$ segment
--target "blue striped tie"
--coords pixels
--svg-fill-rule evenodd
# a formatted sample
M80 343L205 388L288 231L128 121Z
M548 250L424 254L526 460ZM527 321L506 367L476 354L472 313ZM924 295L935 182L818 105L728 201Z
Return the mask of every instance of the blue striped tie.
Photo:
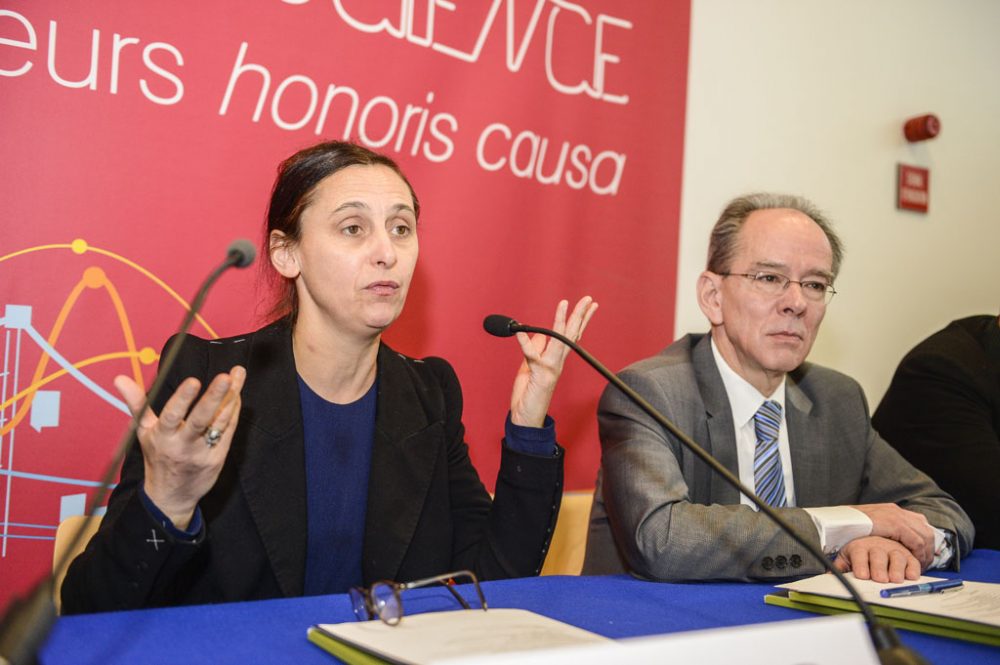
M778 434L781 422L781 404L772 400L766 400L754 415L755 430L757 441L754 459L754 474L755 492L762 501L773 507L786 507L786 494L778 442Z

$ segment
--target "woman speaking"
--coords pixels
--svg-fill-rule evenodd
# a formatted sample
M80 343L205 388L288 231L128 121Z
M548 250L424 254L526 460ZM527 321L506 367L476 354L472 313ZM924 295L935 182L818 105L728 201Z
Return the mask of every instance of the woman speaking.
M352 143L326 142L299 152L281 164L270 201L264 245L280 294L273 323L253 333L216 341L188 337L155 408L140 415L143 392L129 377L116 377L115 385L138 419L139 446L128 456L98 533L69 568L62 589L62 611L71 613L346 592L351 587L385 579L405 581L468 568L485 579L534 575L541 569L561 497L563 451L556 443L553 423L546 413L568 350L554 339L517 335L525 359L514 382L494 500L489 497L469 459L462 422L462 393L450 364L439 358L413 359L398 353L380 341L382 333L402 311L418 257L419 202L407 179L393 160ZM597 305L585 296L570 313L565 300L556 308L554 330L578 340Z

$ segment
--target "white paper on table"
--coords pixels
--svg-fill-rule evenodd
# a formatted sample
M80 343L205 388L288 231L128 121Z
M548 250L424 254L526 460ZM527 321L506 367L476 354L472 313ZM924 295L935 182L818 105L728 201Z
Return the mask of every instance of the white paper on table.
M418 665L437 663L447 660L485 654L502 654L583 644L615 644L610 639L526 610L497 608L486 611L479 609L436 612L407 616L396 626L389 626L380 621L353 622L318 625L319 629L346 643L393 661Z
M858 580L850 573L846 573L847 578L854 584L862 598L869 603L943 617L959 619L1000 627L1000 584L967 581L958 589L941 592L893 598L880 597L880 590L939 580L944 578L921 576L918 580L901 583L880 583L869 580ZM849 594L834 576L827 573L778 586L792 591L839 598L850 598Z

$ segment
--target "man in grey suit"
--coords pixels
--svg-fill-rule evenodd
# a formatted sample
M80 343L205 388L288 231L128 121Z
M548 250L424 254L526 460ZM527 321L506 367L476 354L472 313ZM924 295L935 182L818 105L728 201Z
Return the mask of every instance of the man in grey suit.
M698 302L712 326L709 335L687 335L657 355L627 367L619 376L699 443L834 560L837 567L880 582L913 579L929 567L956 567L974 539L972 523L955 501L886 444L872 428L867 404L859 384L843 374L805 362L827 308L843 255L842 245L823 215L809 201L793 196L757 194L734 199L726 208L712 231L707 268L698 279ZM653 580L752 579L787 577L822 572L821 564L611 385L598 405L602 458L593 507L584 574L627 571Z

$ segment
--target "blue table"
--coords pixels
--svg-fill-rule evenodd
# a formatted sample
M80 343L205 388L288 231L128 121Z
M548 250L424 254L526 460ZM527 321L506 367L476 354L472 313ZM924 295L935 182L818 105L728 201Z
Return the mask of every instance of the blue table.
M306 629L313 624L353 620L352 610L346 594L303 598L61 617L41 657L46 665L213 663L217 664L276 663L331 665L333 658L306 640ZM522 607L612 638L619 638L810 617L814 615L764 604L763 596L774 588L767 584L704 583L672 584L643 582L624 576L601 577L547 577L491 582L482 585L490 607ZM1000 663L1000 649L900 630L901 639L935 665ZM962 562L962 579L1000 583L1000 551L978 550ZM407 614L456 608L456 604L444 588L404 591L403 602ZM459 587L470 600L473 596L467 588ZM935 572L944 578L957 575Z

